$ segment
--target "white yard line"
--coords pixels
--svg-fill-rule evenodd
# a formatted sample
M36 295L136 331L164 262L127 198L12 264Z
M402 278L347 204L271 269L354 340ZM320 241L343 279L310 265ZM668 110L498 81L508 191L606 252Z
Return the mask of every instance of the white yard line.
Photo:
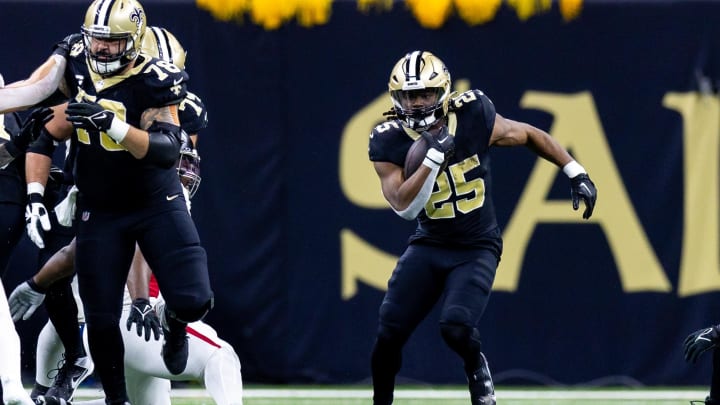
M633 389L621 390L514 390L498 389L496 393L498 399L546 399L571 400L575 399L646 400L702 400L708 394L708 390L637 390ZM255 389L244 389L244 398L371 398L373 392L369 389L301 389L269 388ZM441 399L460 399L467 398L468 394L466 390L422 389L400 389L395 392L395 398L418 399L428 398ZM187 398L208 397L208 393L203 389L172 389L172 398ZM76 398L98 398L101 390L91 388L79 388L76 393Z

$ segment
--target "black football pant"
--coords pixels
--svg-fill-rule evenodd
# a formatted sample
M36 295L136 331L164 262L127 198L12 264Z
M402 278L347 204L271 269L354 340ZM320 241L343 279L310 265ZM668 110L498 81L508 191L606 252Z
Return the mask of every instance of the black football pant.
M81 334L79 334L78 310L71 286L73 275L52 283L47 292L44 303L50 321L53 325L64 347L65 359L71 361L85 355ZM70 243L75 235L75 228L61 226L57 221L55 214L51 212L51 231L44 234L45 248L39 251L38 270L58 251Z
M85 209L81 202L78 206L78 220L76 259L75 263L81 297L84 305L90 350L101 382L108 401L113 403L128 400L124 379L124 349L119 324L125 284L137 242L156 278L167 304L167 308L188 322L199 320L209 307L213 296L210 286L207 268L207 259L194 224L189 215L183 199L168 201L163 200L147 208L123 212L111 212Z
M0 203L0 236L0 272L0 277L3 276L13 251L25 230L25 220L24 218L25 206L21 204L9 203ZM12 286L5 285L8 295L12 290Z
M379 310L379 328L371 359L375 405L384 405L392 403L395 378L401 367L401 351L410 335L439 300L441 306L439 323L442 335L447 345L462 357L467 375L480 368L480 342L476 328L487 304L499 259L499 252L495 249L458 250L432 246L410 245L400 258L388 284L388 289Z

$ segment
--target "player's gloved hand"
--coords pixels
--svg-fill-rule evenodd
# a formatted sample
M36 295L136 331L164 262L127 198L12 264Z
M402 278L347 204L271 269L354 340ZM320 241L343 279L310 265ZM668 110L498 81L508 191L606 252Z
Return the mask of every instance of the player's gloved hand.
M16 322L21 319L26 320L30 318L38 307L43 303L46 291L36 284L31 278L27 281L20 284L13 290L8 299L8 304L13 321Z
M151 331L154 336L155 340L159 340L161 327L159 318L147 298L138 298L133 301L127 321L126 326L129 332L135 323L137 330L138 337L143 337L143 332L144 330L145 340L149 342L151 335Z
M449 133L448 126L442 126L440 132L434 136L428 131L421 132L421 136L427 141L429 147L443 153L446 163L454 153L455 146L453 137Z
M684 342L684 352L685 360L689 362L695 363L699 356L705 352L718 346L720 339L720 325L716 325L698 330L688 335Z
M570 179L571 183L571 195L573 207L574 210L578 210L580 203L580 199L584 200L585 208L583 215L583 219L587 219L591 217L595 204L597 196L597 191L594 184L586 173L581 173Z
M12 148L8 145L7 149L10 154L15 157L22 153L24 153L28 147L40 134L41 129L54 117L52 108L41 108L33 111L29 116L25 122L19 133L12 137L11 140Z
M31 192L28 196L28 203L26 207L25 220L26 218L26 230L28 235L31 240L38 248L43 249L44 247L44 232L49 231L51 227L50 219L47 210L42 202L43 198L42 194L37 192Z
M105 132L109 136L116 142L119 143L124 139L129 129L129 125L116 117L114 113L105 109L97 103L85 100L81 102L73 102L69 103L66 109L67 120L72 123L74 127L88 130Z

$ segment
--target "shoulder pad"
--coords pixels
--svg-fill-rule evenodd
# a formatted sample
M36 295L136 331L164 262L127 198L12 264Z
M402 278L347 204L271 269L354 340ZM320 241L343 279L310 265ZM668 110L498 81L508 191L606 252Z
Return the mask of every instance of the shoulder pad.
M468 105L480 103L481 104L485 104L485 102L492 104L492 102L482 91L477 89L472 89L474 90L469 90L454 96L450 101L450 106L452 110L456 111Z
M157 107L178 104L185 98L187 93L186 83L189 79L188 74L170 63L152 57L142 68L144 85L151 90L148 95L150 98L150 105Z

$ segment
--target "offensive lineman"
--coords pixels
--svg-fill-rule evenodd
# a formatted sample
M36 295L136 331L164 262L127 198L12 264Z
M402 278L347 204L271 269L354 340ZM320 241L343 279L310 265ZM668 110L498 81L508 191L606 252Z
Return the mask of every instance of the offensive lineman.
M146 27L146 17L142 6L136 0L95 0L88 9L82 28L82 41L72 36L56 47L55 54L22 85L7 92L0 88L0 111L19 109L39 103L37 94L49 98L57 89L73 100L64 112L75 131L53 132L61 141L72 135L77 141L75 183L80 190L77 203L79 216L76 264L81 296L85 305L90 349L109 404L124 404L128 400L124 378L122 337L118 325L122 301L122 293L136 244L140 246L165 293L168 330L164 332L163 359L171 373L180 374L186 367L188 352L186 325L203 317L212 306L213 298L209 283L206 254L200 243L195 227L186 210L182 187L178 184L174 164L179 153L180 137L176 107L185 95L186 73L169 63L139 55L140 44ZM28 173L28 194L41 194L48 171L39 166L36 173ZM32 211L30 217L30 228L40 222L42 212ZM182 231L169 235L162 231L169 227Z

